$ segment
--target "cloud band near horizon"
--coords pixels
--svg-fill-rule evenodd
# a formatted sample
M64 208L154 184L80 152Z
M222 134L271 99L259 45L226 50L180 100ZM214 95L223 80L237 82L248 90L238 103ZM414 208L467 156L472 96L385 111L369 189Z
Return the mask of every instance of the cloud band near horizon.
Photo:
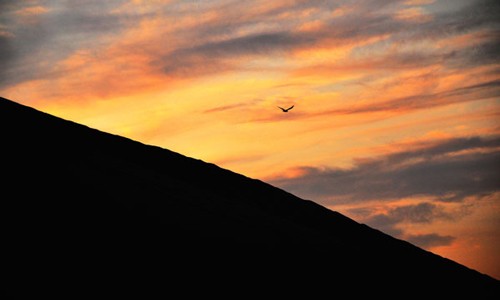
M298 195L318 201L327 206L367 201L392 201L412 197L427 196L439 202L459 202L470 196L482 197L500 191L498 180L500 176L500 137L496 136L487 138L481 137L459 138L451 139L425 145L418 145L419 149L411 149L378 157L366 159L359 159L351 169L344 169L309 167L300 167L293 173L301 175L291 178L276 178L268 181L273 184Z

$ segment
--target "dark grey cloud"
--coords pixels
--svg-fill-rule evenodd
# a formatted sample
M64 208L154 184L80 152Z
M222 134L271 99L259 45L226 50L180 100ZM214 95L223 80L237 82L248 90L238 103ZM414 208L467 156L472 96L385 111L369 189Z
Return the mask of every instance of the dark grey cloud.
M14 3L4 4L7 9L0 12L0 24L8 35L1 38L0 66L4 67L0 71L0 88L27 80L42 78L49 78L62 74L54 74L54 67L56 63L66 58L79 49L97 49L99 45L108 34L117 34L126 27L125 20L130 20L128 16L109 14L110 11L126 1L112 1L18 1ZM33 15L25 18L18 13L22 10L37 5L42 5L48 10L38 15Z
M360 9L353 15L348 15L333 21L338 31L336 36L354 39L367 38L379 35L388 34L390 38L371 45L358 47L351 54L349 60L355 64L361 62L368 62L368 68L381 70L390 69L419 68L437 64L452 69L457 69L494 64L499 65L500 32L500 21L498 17L500 10L500 2L492 0L479 0L460 5L461 9L455 10L451 5L445 11L433 12L431 20L420 23L407 22L392 18L386 13L377 14L377 9L372 14ZM473 32L477 38L472 39L469 45L457 46L452 49L444 47L440 49L429 47L417 47L419 42L437 42L442 40L464 35ZM330 68L342 67L334 64ZM407 47L409 45L417 45L416 47Z
M500 29L494 33L488 34L489 38L485 39L485 41L481 43L476 45L472 45L462 50L463 60L461 61L453 61L449 64L453 67L458 68L470 66L497 65L500 70Z
M15 59L16 55L16 53L12 45L11 40L10 42L11 37L5 36L0 36L0 70L4 70L8 68L10 63L11 62ZM2 76L0 76L0 86L2 81L1 80Z
M500 138L496 137L492 138L470 137L472 138L458 138L427 146L421 149L401 152L367 160L361 160L352 169L323 169L311 167L303 168L304 175L296 178L285 178L273 180L270 183L285 189L302 197L312 199L325 205L376 200L384 200L388 201L417 196L428 196L443 202L459 202L469 196L481 197L499 191L500 187L497 180L500 176Z
M208 43L198 47L183 50L182 52L187 54L202 53L210 57L218 57L237 56L253 54L269 54L276 50L285 49L290 47L294 47L314 42L314 38L310 38L306 35L296 34L292 34L288 32L277 32L273 33L269 33L259 34L235 38L230 40L212 43Z
M495 10L499 5L492 0L476 1L457 11L438 12L430 22L414 23L398 19L392 15L397 7L404 8L405 1L397 0L386 1L338 1L333 4L329 1L300 1L290 5L280 6L267 11L262 15L235 15L235 11L239 14L246 7L251 7L251 2L240 4L231 3L219 8L228 14L228 18L190 29L190 35L195 46L184 46L168 53L164 53L155 63L162 64L165 74L178 74L182 76L196 76L233 68L240 65L228 63L230 59L238 57L249 59L259 56L272 55L285 55L300 49L313 48L319 44L344 44L382 35L390 35L389 40L382 42L388 45L406 45L424 40L437 40L480 30L491 30L490 37L478 44L460 49L437 51L430 51L414 49L410 52L403 49L389 53L373 53L365 49L366 56L378 58L380 68L404 68L421 67L432 64L441 63L454 67L494 63L498 55L498 39L495 30L499 23ZM287 20L280 24L278 16L283 12L296 13L309 8L318 8L323 11L331 11L343 5L348 5L354 7L353 11L344 16L333 18L323 26L313 31L301 32L295 30L300 21ZM262 23L268 24L269 28L242 36L236 34L239 30ZM354 62L364 59L355 50L350 60ZM219 37L215 42L212 37Z
M262 10L254 9L255 3L251 1L204 2L199 5L178 1L165 4L157 4L146 13L109 13L128 1L122 0L100 1L1 1L0 6L0 24L5 25L14 36L10 37L2 36L0 59L0 88L33 78L48 78L61 75L53 70L52 66L81 48L97 50L109 35L115 35L153 16L174 19L189 15L195 18L206 9L219 13L220 17L208 20L202 18L199 23L167 33L158 28L158 36L152 42L166 43L163 52L149 53L152 65L167 75L184 77L199 76L241 68L241 62L260 56L275 55L286 55L300 49L312 48L319 44L333 45L351 43L368 38L387 34L391 37L386 43L410 43L420 40L437 39L485 29L490 36L480 44L448 52L424 52L420 51L391 53L392 60L380 59L381 66L390 62L391 68L410 68L445 61L452 67L496 63L498 56L498 27L498 0L471 1L468 7L451 12L445 11L438 12L431 21L417 24L393 18L394 9L406 7L404 0L312 1L291 1ZM25 6L45 5L50 11L37 17L37 25L24 26L16 20L15 11ZM296 31L302 22L313 21L321 14L325 25L313 31ZM346 16L332 17L331 11L344 5L354 8ZM287 18L283 15L300 15L303 11L312 9L316 12L308 17ZM352 61L360 61L355 51Z
M193 46L179 48L164 55L158 60L164 65L163 69L166 74L179 74L184 76L197 75L200 68L204 72L213 69L215 71L223 69L228 65L228 60L235 58L244 58L251 59L259 56L274 55L285 55L300 49L313 48L321 43L334 43L347 42L387 33L396 30L400 30L404 23L384 16L366 16L361 19L355 18L342 18L315 31L309 31L305 32L297 31L294 25L301 25L295 21L287 19L285 24L278 23L273 27L281 29L269 29L256 33L251 33L243 36L230 34L238 31L242 28L258 24L262 22L273 22L272 19L286 10L290 13L313 7L333 10L337 5L333 6L326 1L316 1L310 3L300 2L293 6L287 6L268 11L264 16L256 16L250 20L244 17L225 20L211 24L206 24L202 27L198 28L195 34L191 33ZM220 35L226 38L215 41L209 38Z
M317 9L321 11L332 11L337 8L342 4L338 1L312 0L298 0L294 1L277 1L276 5L270 5L264 8L261 3L256 5L261 7L261 9L255 9L256 6L255 1L238 1L217 3L210 8L225 17L206 23L200 23L195 29L195 34L198 39L210 38L205 40L209 41L214 37L237 37L239 31L246 28L257 27L264 24L264 28L274 28L270 31L277 31L277 27L284 31L286 29L291 31L298 25L305 21L301 18L280 18L283 14L300 16L304 10ZM191 11L179 10L174 14L189 14ZM257 32L263 34L269 33L270 29L263 29ZM173 14L170 8L164 13ZM251 35L256 33L249 33Z
M371 226L378 228L386 232L394 234L401 235L401 232L397 229L397 225L401 223L414 224L429 224L438 219L450 221L462 216L460 215L454 215L445 211L443 207L429 202L421 202L421 203L413 205L398 206L390 209L384 213L365 216L365 222Z
M443 205L427 202L422 202L417 204L399 206L391 208L385 213L371 214L371 211L364 212L364 223L369 225L395 237L401 238L420 247L428 249L439 246L444 246L451 245L456 238L449 235L441 235L436 233L418 234L407 234L401 228L401 224L431 224L436 221L444 221L453 222L470 213L466 206L463 206L461 210L447 211Z
M412 27L406 22L392 18L390 15L380 14L381 15L358 12L356 14L343 16L339 18L335 19L330 22L329 26L323 29L318 33L317 37L320 38L334 39L340 43L344 42L355 41L387 34L396 34Z
M435 41L471 33L474 33L482 39L476 40L472 40L470 45L440 52L434 52L426 53L426 55L435 56L447 66L453 68L461 68L471 66L477 66L489 64L499 64L500 31L500 2L493 0L479 0L472 1L457 11L449 9L443 12L436 13L433 17L432 21L412 26L396 32L392 38L394 41L402 43L406 42L409 43L420 40L428 40Z
M434 233L429 234L411 235L405 235L405 240L409 242L422 248L429 249L434 247L443 246L447 246L452 244L456 238L452 236L446 235L441 235Z
M495 31L500 23L498 17L498 13L500 9L500 4L495 0L475 0L469 2L457 10L453 9L454 5L450 5L446 10L433 13L431 21L414 24L405 27L404 30L397 31L395 36L398 40L411 42L415 40L428 39L434 39L449 38L458 35L474 32L485 29Z
M452 217L447 213L443 211L440 207L435 204L428 202L424 202L414 205L410 205L397 207L390 210L386 215L392 223L406 222L411 223L431 223L434 219L438 218L442 218L451 219Z
M419 224L431 224L436 221L447 221L452 222L461 218L469 213L466 206L459 210L453 211L448 211L442 204L438 204L427 202L420 202L422 203L394 207L383 213L373 213L373 209L361 208L350 209L348 213L355 216L371 227L382 231L392 236L400 238L423 248L430 248L438 246L443 246L450 245L456 238L448 235L442 235L435 233L420 234L416 235L412 234L408 234L403 231L404 225Z
M191 71L196 75L197 70L202 70L210 71L210 65L217 69L225 69L221 66L228 65L228 60L238 57L251 57L259 55L269 55L287 49L298 47L302 45L314 43L314 39L302 34L294 34L287 32L274 32L272 33L257 34L216 42L210 42L197 46L183 49L179 49L169 54L162 58L164 71L167 74L172 74L181 73L187 76Z
M500 2L493 0L477 0L470 3L470 4L462 9L458 12L447 12L438 16L439 21L436 26L432 29L436 29L440 28L448 33L451 28L452 33L455 30L459 32L469 32L483 27L497 29L500 24L500 21L498 17L500 10Z

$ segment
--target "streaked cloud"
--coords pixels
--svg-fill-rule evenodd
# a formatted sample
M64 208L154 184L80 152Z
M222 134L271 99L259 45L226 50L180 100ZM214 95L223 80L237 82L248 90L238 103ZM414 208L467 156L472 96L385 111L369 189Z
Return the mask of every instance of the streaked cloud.
M439 246L444 246L451 245L456 238L452 236L446 235L441 235L433 233L431 234L411 235L407 235L405 238L407 241L425 249L427 249Z
M237 69L253 58L263 56L287 57L297 51L326 46L334 48L338 45L390 34L390 39L383 44L403 45L405 40L430 40L443 37L468 33L486 28L498 23L494 13L498 7L495 1L475 1L470 6L452 14L444 13L418 26L404 19L390 17L395 13L405 11L423 11L422 5L429 2L385 1L358 1L354 3L347 1L332 2L324 1L279 1L272 5L256 2L197 3L193 2L159 1L149 10L141 2L111 1L88 1L77 4L71 2L29 1L23 4L14 1L3 5L8 8L2 15L0 22L15 38L2 36L3 54L0 60L7 68L0 75L0 82L12 84L42 76L61 76L53 73L52 67L82 47L95 48L115 41L109 38L133 29L146 20L162 20L157 22L159 35L155 35L149 42L166 45L166 50L159 49L155 52L144 52L151 63L160 64L160 69L168 75L174 74L183 77L202 76ZM431 55L417 50L411 53L391 53L391 57L397 59L390 64L406 67L405 61L417 63L443 61L443 58L460 57L459 52L438 52ZM497 58L498 38L492 37L482 45L473 45L474 53L481 53L485 64ZM20 12L31 15L40 13L36 26L25 26L13 17ZM29 50L33 55L47 57L46 64L32 63L24 53ZM348 15L336 16L328 13L346 7L351 7ZM321 24L305 31L299 30L308 22L317 22ZM241 11L247 11L244 15L236 15ZM477 63L482 60L468 59ZM184 28L174 24L185 24Z
M466 197L486 195L499 191L500 187L497 181L500 175L500 138L496 137L488 138L473 137L469 138L460 138L430 143L422 148L415 150L411 149L378 157L373 157L365 159L358 159L356 165L350 169L341 169L309 167L301 167L301 176L290 178L279 178L271 180L272 183L303 197L316 200L327 206L337 204L379 200L386 201L419 196L428 196L437 201L448 202L463 201Z
M81 3L62 1L58 2L42 1L16 1L4 4L5 9L0 15L0 23L11 36L2 36L0 43L2 50L0 56L0 65L4 66L0 72L0 86L4 87L32 80L38 80L42 78L56 79L66 76L66 72L59 72L55 70L58 64L83 47L98 47L109 34L117 34L124 26L122 18L108 12L122 1L96 1ZM41 6L33 6L39 2ZM23 18L17 17L21 13ZM30 20L26 24L25 19Z
M413 226L423 224L432 224L439 221L451 222L460 220L467 213L464 209L451 211L442 204L436 204L424 201L416 204L410 204L389 206L389 208L381 212L374 212L370 210L362 209L353 209L349 212L359 217L367 224L384 232L396 237L402 238L410 242L427 249L438 246L442 246L451 245L455 237L448 235L444 236L437 233L427 233L409 234L402 228L402 224Z

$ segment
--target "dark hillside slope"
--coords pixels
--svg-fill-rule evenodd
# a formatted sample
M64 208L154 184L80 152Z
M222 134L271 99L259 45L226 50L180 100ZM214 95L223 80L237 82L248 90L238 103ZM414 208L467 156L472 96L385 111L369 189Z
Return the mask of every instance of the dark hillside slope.
M271 277L333 280L378 285L392 282L410 288L470 291L497 292L499 282L483 274L375 230L308 200L304 200L268 184L168 150L97 130L47 114L4 98L0 98L0 126L2 134L2 191L1 210L3 243L14 273L20 265L36 266L40 264L64 269L69 273L76 264L83 269L111 264L119 267L144 264L162 266L164 270L187 271L212 276L208 270L217 269L237 277L250 270L262 272L260 277Z

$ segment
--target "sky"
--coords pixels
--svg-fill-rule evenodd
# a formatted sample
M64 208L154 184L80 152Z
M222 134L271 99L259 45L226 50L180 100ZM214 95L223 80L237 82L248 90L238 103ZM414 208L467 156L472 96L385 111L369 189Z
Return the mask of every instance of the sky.
M498 279L500 275L500 3L496 0L246 0L110 0L106 1L50 0L1 0L0 5L0 96L54 115L104 131L168 149L266 182L343 214L355 220ZM293 107L286 114L277 107Z

